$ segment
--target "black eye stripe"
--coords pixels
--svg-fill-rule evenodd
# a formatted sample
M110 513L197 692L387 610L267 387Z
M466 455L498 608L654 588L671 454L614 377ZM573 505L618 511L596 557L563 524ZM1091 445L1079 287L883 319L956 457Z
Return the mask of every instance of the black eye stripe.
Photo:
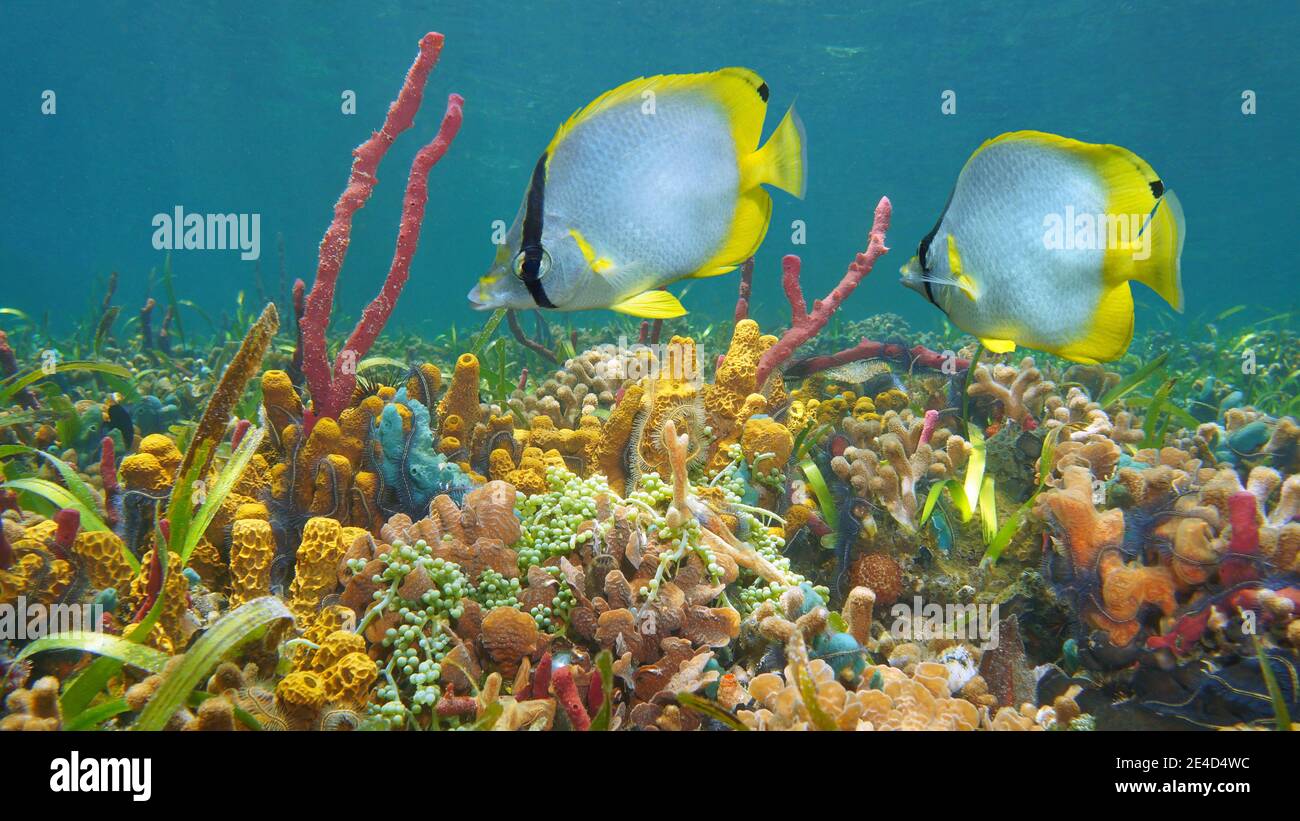
M523 258L521 266L521 278L537 305L547 308L556 307L547 296L541 281L541 264L543 256L543 248L541 240L543 230L545 185L547 154L543 152L533 171L526 200L525 213L522 232L521 251Z

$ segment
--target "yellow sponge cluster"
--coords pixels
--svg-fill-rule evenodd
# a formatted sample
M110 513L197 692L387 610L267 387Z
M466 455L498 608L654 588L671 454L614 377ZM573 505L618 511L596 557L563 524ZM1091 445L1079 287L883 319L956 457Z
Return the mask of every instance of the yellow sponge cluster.
M312 517L305 525L301 542L297 552L295 576L289 592L290 607L301 620L310 621L315 615L321 600L333 591L338 583L338 563L344 551L343 529L338 521L325 517Z
M270 523L260 519L240 519L234 523L231 533L230 564L231 583L230 588L230 604L232 608L258 597L270 594L270 573L275 550L274 536Z
M80 560L89 577L92 587L101 590L113 587L123 593L127 590L131 581L132 571L124 556L125 545L117 535L110 531L91 531L81 530L73 543L73 551Z

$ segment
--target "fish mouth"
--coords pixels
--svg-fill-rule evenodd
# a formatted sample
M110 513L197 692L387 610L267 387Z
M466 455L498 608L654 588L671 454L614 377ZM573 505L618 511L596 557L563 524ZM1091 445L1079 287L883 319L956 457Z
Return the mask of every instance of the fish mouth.
M481 298L481 286L476 284L467 294L467 298L471 308L477 311L486 311L493 307L490 301Z

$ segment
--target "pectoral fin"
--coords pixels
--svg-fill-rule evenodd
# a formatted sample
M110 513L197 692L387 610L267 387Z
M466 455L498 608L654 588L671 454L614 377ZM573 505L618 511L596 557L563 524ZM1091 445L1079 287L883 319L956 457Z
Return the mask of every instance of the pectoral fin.
M670 292L661 290L650 290L610 306L612 310L645 319L661 319L679 317L687 313L683 306Z
M949 268L954 280L961 291L965 294L967 298L973 301L977 298L977 291L974 281L965 273L961 256L956 239L952 234L948 234L947 239Z
M599 256L579 230L570 228L570 234L574 239L590 269L596 274L605 275L614 268L613 262L606 257Z

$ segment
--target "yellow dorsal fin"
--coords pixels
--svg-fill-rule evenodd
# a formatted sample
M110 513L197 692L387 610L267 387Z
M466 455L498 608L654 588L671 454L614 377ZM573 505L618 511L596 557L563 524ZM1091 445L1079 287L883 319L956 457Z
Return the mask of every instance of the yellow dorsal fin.
M686 314L686 310L672 294L664 290L649 290L610 306L612 310L641 318L652 319L661 319L678 317Z
M994 353L1009 353L1015 351L1016 343L1012 340L992 338L985 338L981 337L981 342L985 348Z
M762 184L771 184L797 197L802 199L806 190L806 150L804 127L792 104L773 133L762 147L747 156L742 155L741 170L741 191L747 190Z
M702 92L712 96L727 112L739 155L743 156L753 151L758 144L766 111L767 87L760 76L747 68L730 67L707 73L662 75L635 79L606 92L572 115L557 131L547 149L549 155L578 125L600 113L622 104L657 105L657 97L679 93Z
M1134 309L1130 287L1126 281L1111 289L1102 298L1087 330L1081 337L1051 352L1067 359L1085 364L1096 364L1120 358L1127 350L1132 339L1134 323Z
M569 233L575 241L589 267L593 272L603 275L613 268L613 263L607 257L599 257L581 232L576 229L570 229Z
M964 271L962 260L956 239L952 234L947 234L947 248L949 268L953 278L967 298L973 301L977 298L975 283Z

